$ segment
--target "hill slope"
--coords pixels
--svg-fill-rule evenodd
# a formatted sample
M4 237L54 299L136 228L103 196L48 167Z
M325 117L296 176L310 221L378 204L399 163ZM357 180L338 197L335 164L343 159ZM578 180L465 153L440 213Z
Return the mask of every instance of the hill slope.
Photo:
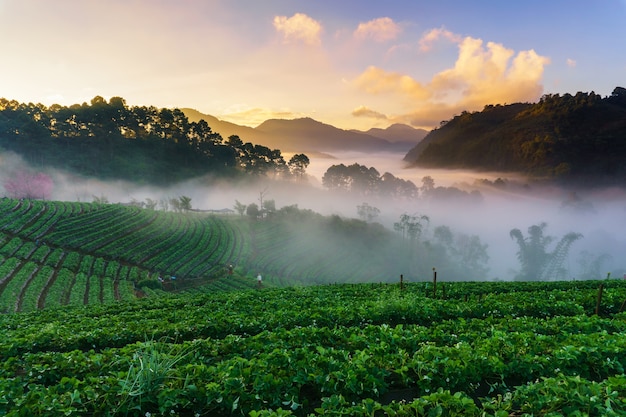
M416 129L410 126L403 124L393 124L386 129L376 128L372 128L362 133L388 140L391 142L405 142L409 143L411 142L418 143L430 132L423 129Z
M417 166L439 168L461 168L491 171L518 172L533 176L593 184L621 184L626 177L626 122L626 89L617 87L611 96L603 98L593 93L579 93L575 95L547 95L536 104L520 103L502 106L487 106L480 112L460 114L430 133L404 157L406 161Z

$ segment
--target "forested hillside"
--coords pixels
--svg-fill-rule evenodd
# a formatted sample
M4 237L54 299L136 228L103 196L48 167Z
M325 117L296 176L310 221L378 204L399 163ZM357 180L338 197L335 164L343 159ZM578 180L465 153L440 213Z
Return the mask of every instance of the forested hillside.
M479 112L470 113L465 112L446 122L432 132L406 155L405 160L416 166L443 168L466 168L489 171L518 172L536 177L586 184L621 184L626 176L626 89L617 87L611 96L603 98L593 92L587 93L546 95L537 103L520 103L505 105L489 105Z
M278 176L282 178L301 173L303 157L285 162L280 150L250 143L235 135L224 138L213 131L206 121L190 122L181 110L141 106L127 106L123 98L114 97L107 101L97 95L91 102L69 106L33 104L0 99L0 150L15 152L33 166L39 168L58 168L70 173L101 179L122 179L138 183L163 185L209 174L232 177L242 174Z

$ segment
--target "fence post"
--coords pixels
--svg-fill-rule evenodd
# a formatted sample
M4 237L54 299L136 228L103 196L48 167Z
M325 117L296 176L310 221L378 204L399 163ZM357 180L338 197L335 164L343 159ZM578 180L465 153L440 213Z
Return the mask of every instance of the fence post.
M595 314L598 315L599 315L600 311L600 307L602 298L603 288L603 283L600 283L598 290L597 302L596 307Z
M437 274L436 269L437 268L433 267L433 298L436 298L437 284Z
M400 289L401 291L404 290L403 275L402 273L400 276Z

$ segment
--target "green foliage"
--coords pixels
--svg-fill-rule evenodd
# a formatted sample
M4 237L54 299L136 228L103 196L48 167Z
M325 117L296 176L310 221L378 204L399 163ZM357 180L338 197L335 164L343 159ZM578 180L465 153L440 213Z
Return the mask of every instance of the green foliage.
M4 311L14 311L18 308L42 308L70 304L103 303L141 296L159 296L169 291L237 290L255 285L249 274L262 272L267 286L356 281L394 281L403 269L405 260L399 259L393 264L396 270L390 271L388 265L397 258L395 240L381 225L336 216L328 217L292 206L275 210L273 200L264 200L266 217L255 223L239 216L217 215L190 211L181 213L114 204L17 201L5 199L0 201L0 214L5 219L4 232L0 234L0 254L4 260L0 278L0 305ZM226 265L234 265L238 273L234 276L228 276ZM176 276L176 282L167 279L163 284L157 280L159 273L165 278ZM27 262L31 267L22 269Z
M27 313L1 315L0 414L9 416L32 415L144 415L343 416L464 416L561 415L618 416L626 413L626 322L615 301L626 299L626 281L612 280L606 283L607 310L602 316L590 314L594 309L598 282L450 283L447 300L431 298L427 284L409 284L402 292L397 285L368 284L315 286L205 294L183 294L126 303L61 308Z
M150 340L140 345L134 354L125 378L120 381L121 388L118 395L121 397L116 413L134 409L144 411L149 410L158 411L159 396L170 378L176 378L175 366L192 352L181 348L175 344L168 348L166 342ZM183 389L189 389L186 379L183 383Z

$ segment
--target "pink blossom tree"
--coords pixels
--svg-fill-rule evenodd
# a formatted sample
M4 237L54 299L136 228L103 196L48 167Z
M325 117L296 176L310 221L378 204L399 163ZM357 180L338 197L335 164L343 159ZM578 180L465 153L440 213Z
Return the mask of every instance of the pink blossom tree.
M28 199L49 199L53 188L53 181L49 175L42 173L31 173L24 171L18 171L13 177L5 180L4 187L9 197L19 199L23 198Z

